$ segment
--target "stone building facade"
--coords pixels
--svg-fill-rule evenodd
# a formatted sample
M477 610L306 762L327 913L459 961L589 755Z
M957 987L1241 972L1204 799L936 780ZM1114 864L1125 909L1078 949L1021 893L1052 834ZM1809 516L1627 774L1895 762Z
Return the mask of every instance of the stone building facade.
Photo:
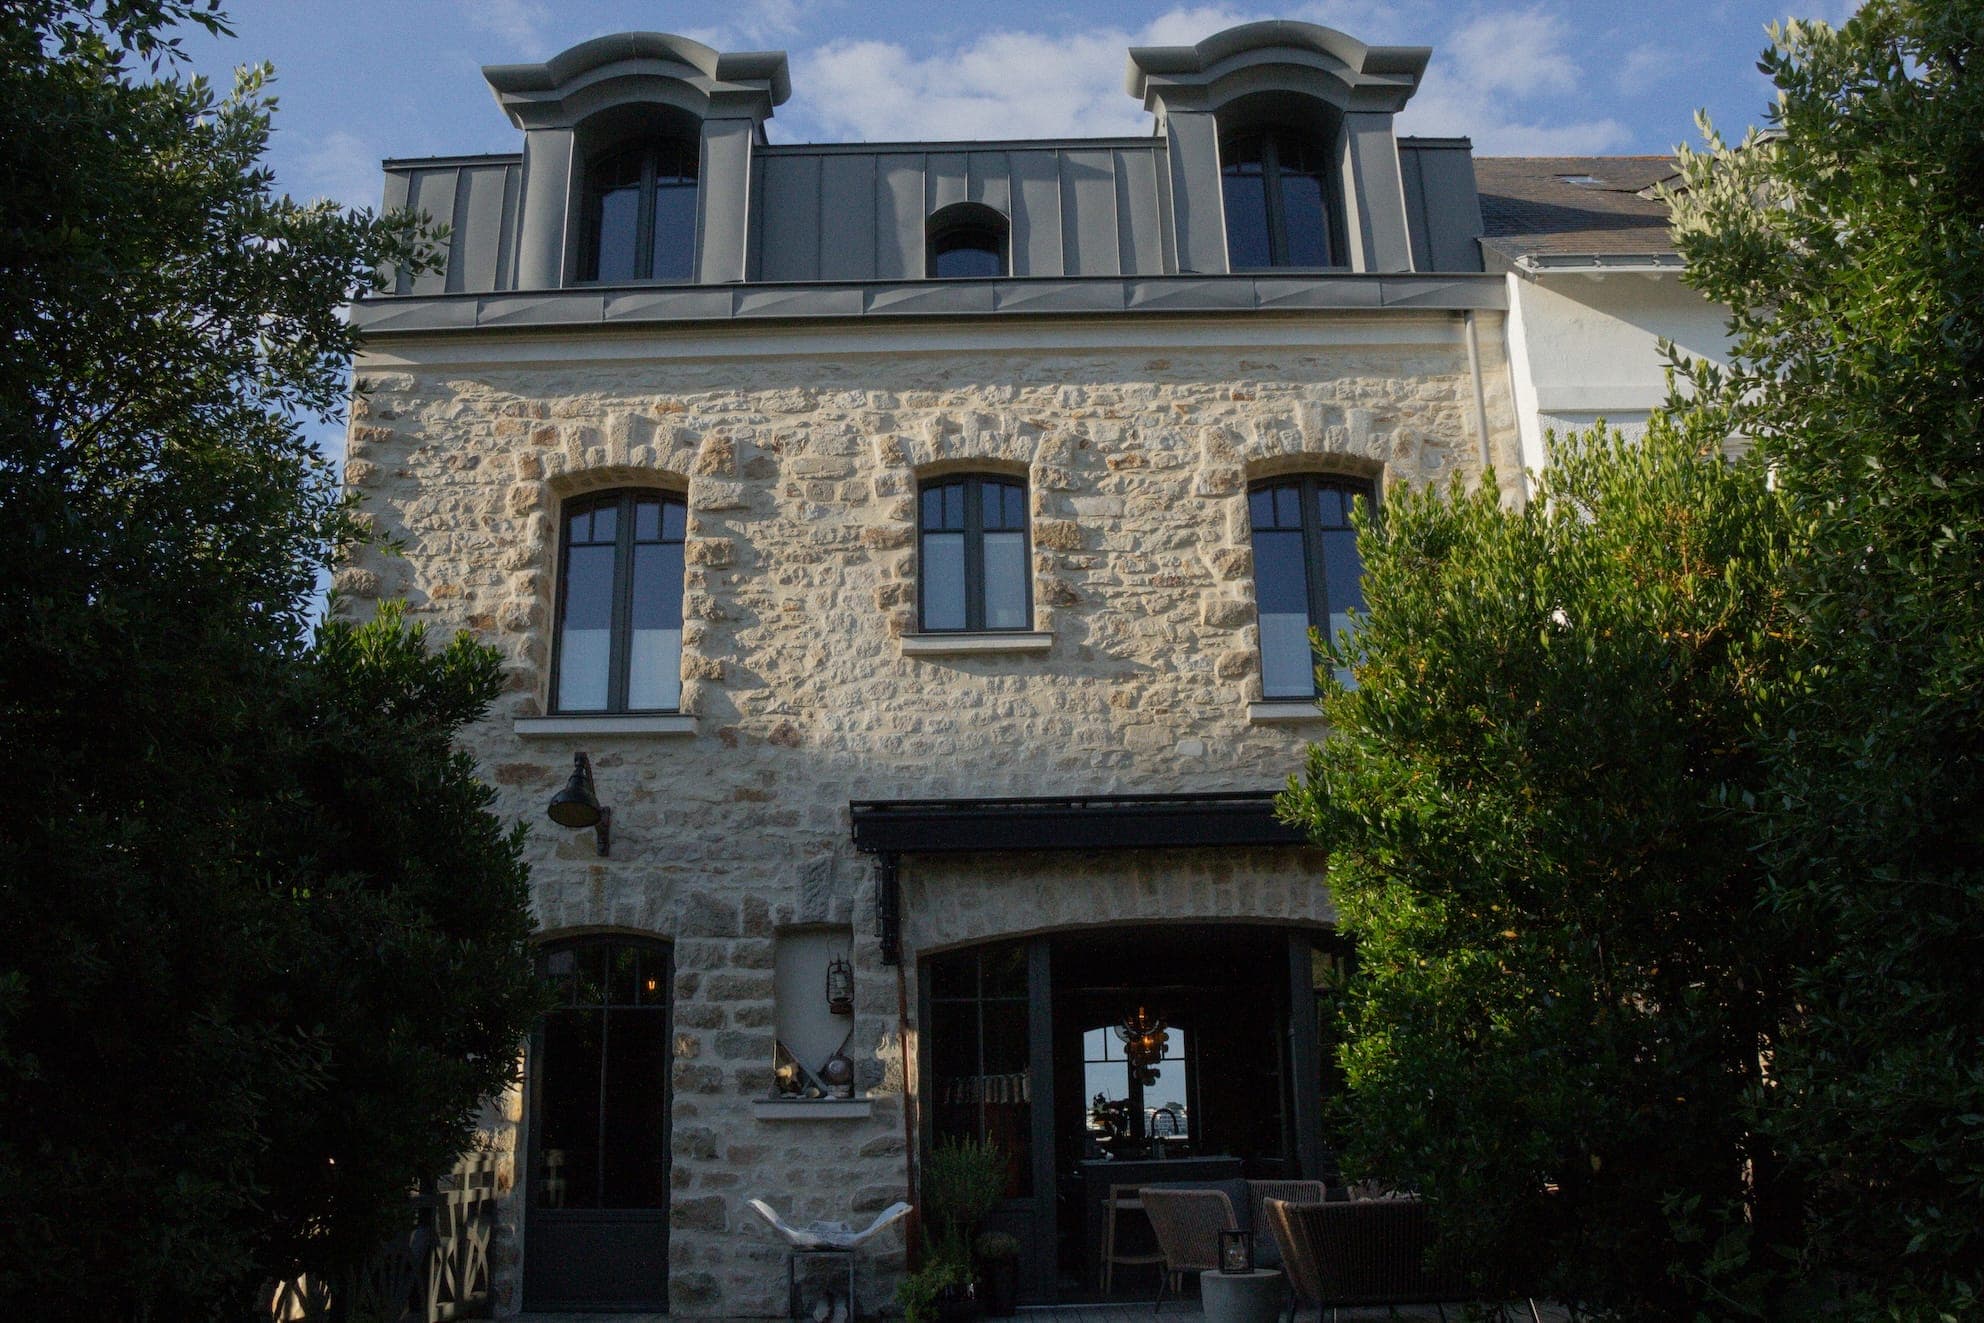
M1425 66L1423 49L1370 48L1308 24L1263 24L1131 57L1131 83L1160 118L1156 144L914 144L822 155L766 145L761 123L785 92L783 57L721 55L681 39L634 34L488 74L527 141L521 157L388 163L388 200L449 209L456 225L446 269L364 302L346 477L383 540L339 575L344 610L402 597L438 631L464 630L503 651L507 694L466 739L509 818L530 823L534 899L549 969L576 992L526 1054L526 1087L489 1112L508 1209L495 1246L498 1310L623 1306L729 1318L786 1314L785 1246L745 1203L760 1196L791 1220L867 1220L917 1191L918 1159L938 1137L982 1134L1006 1144L1010 1197L993 1219L1023 1240L1027 1296L1062 1300L1094 1291L1090 1176L1113 1161L1170 1152L1256 1174L1327 1176L1311 973L1329 956L1332 909L1320 859L1272 822L1266 801L1323 731L1312 701L1264 692L1257 493L1360 488L1380 505L1392 484L1498 479L1522 499L1502 280L1464 262L1477 217L1465 144L1397 142L1388 125ZM1230 272L1218 153L1264 116L1284 118L1328 147L1330 267ZM582 280L602 243L586 126L700 144L687 279ZM969 476L1021 493L1025 620L996 629L931 629L926 578L938 572L926 493ZM580 534L567 526L606 492L680 508L679 533L596 536L617 551L614 679L659 654L671 703L560 702L559 667L576 672ZM873 237L913 158L915 230L956 202L986 209L1000 271L956 278L885 270L878 236L865 275L832 271L837 189L872 190L859 214ZM1103 1031L1145 1001L1177 1031L1171 1142L1156 1135L1158 1107L1112 1134L1089 1111L1093 1085L1123 1078ZM625 641L629 555L680 545L679 642ZM544 819L580 751L611 817L608 848ZM906 1256L902 1223L862 1251L858 1311L882 1309ZM762 276L781 225L815 245L797 277ZM1110 160L1114 223L1087 229L1093 199L1082 155ZM851 976L852 1013L817 1004L839 958ZM829 1052L852 1062L851 1088L830 1086ZM1060 176L1029 192L1042 153ZM641 206L662 188L647 156Z

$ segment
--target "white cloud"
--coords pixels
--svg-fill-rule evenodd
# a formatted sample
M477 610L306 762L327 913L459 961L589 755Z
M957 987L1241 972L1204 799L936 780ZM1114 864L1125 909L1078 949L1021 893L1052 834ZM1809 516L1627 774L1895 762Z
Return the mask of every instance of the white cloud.
M471 27L500 39L518 55L541 59L553 53L549 34L550 16L546 6L537 0L456 0Z
M346 208L379 207L382 193L381 154L374 146L350 131L334 130L318 139L302 141L292 154L296 163L293 172L285 172L293 182L292 192L307 198L328 197Z
M1540 9L1531 9L1508 13L1483 15L1462 25L1448 36L1442 54L1467 70L1474 85L1483 90L1524 96L1537 92L1571 92L1578 85L1577 69L1563 48L1567 33L1564 22Z
M1465 23L1439 45L1420 91L1397 119L1400 134L1471 137L1479 154L1560 155L1598 154L1615 149L1631 137L1626 126L1611 117L1578 121L1544 120L1521 103L1539 98L1553 102L1553 112L1565 103L1555 98L1575 92L1588 82L1565 48L1569 30L1560 20L1540 9L1480 16Z
M804 106L794 105L789 126L810 137L874 141L1065 136L1143 135L1151 132L1151 118L1123 90L1123 72L1129 46L1186 44L1255 16L1220 7L1168 10L1137 31L1091 28L1063 34L1012 30L986 34L961 47L916 57L894 42L842 39L804 53L795 60L794 85L804 89Z
M1638 94L1650 90L1675 74L1677 53L1670 47L1654 43L1640 46L1629 52L1619 66L1616 76L1617 87L1629 94Z

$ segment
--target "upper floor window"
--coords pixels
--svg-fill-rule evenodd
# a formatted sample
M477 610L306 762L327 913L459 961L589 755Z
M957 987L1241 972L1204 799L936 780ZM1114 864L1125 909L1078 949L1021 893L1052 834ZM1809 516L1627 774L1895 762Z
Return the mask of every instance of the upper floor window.
M966 203L946 207L930 219L926 272L932 279L1000 277L1008 274L1008 229L1005 218L988 206Z
M1362 609L1361 566L1350 516L1355 498L1373 499L1370 483L1335 477L1303 476L1259 484L1249 492L1264 699L1311 698L1317 693L1315 674L1317 660L1309 642L1312 627L1331 638L1350 627L1349 611ZM1336 678L1347 684L1352 680L1348 668L1338 668Z
M1230 268L1235 271L1282 267L1328 267L1333 263L1329 192L1322 148L1311 139L1287 130L1255 131L1228 139L1222 146L1222 182Z
M563 518L553 710L562 713L670 711L679 709L686 508L680 497L653 491L608 492L566 504Z
M993 476L969 475L926 482L920 493L919 542L920 625L924 632L1026 630L1031 621L1025 486L1020 480Z
M613 283L653 280L689 280L693 271L696 226L698 153L695 143L672 139L657 139L595 158L587 167L583 215L581 280Z

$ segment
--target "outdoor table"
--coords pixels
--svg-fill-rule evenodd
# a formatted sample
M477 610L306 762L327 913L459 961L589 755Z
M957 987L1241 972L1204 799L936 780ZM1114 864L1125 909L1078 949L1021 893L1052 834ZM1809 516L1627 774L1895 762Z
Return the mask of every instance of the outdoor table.
M1231 1274L1216 1270L1207 1270L1199 1274L1203 1315L1206 1323L1277 1323L1282 1312L1284 1294L1282 1272L1272 1269L1257 1269L1249 1273Z
M847 1284L848 1316L850 1320L856 1317L858 1308L855 1293L855 1264L856 1254L854 1248L812 1247L790 1246L787 1252L787 1317L794 1319L800 1318L798 1285L799 1261L803 1258L822 1257L843 1260L846 1266Z

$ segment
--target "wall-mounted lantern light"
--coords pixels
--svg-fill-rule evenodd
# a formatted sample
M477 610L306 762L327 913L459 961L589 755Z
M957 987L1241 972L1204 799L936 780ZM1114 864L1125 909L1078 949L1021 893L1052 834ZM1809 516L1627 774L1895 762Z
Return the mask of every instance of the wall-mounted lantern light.
M829 962L826 974L826 991L829 1013L836 1016L853 1014L853 975L851 964L844 958L837 956Z
M609 854L611 829L611 810L598 802L588 755L582 751L574 755L574 769L565 787L554 796L547 808L549 818L559 826L574 830L591 828L595 831L598 855L605 856Z

